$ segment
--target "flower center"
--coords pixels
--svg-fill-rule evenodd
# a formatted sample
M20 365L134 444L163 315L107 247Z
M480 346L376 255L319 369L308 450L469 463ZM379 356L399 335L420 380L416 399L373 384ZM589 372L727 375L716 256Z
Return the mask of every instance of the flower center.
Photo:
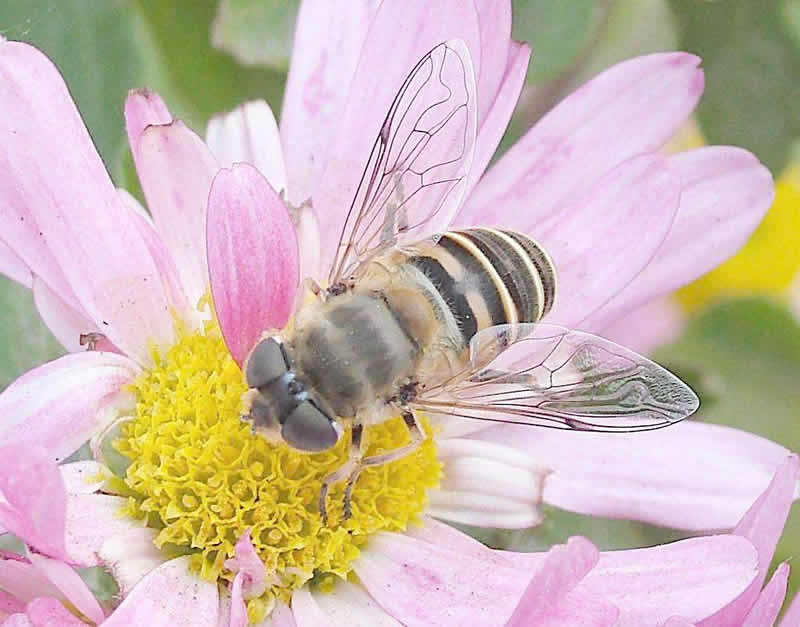
M135 416L123 426L115 448L131 461L119 491L129 497L126 513L159 530L154 543L170 555L193 553L193 564L203 578L232 580L233 575L223 564L234 555L234 546L244 531L250 529L253 546L264 563L273 583L262 598L249 601L251 620L263 614L276 597L287 602L293 590L315 577L328 586L336 575L345 579L351 571L351 564L370 535L381 530L402 531L424 511L427 489L438 485L442 470L431 437L413 454L386 465L363 469L352 495L353 515L347 522L342 520L343 483L335 485L328 498L329 523L323 527L317 505L322 479L346 461L349 449L349 433L331 450L315 454L300 453L283 444L275 445L251 433L250 427L241 420L241 398L247 388L241 370L228 353L216 323L209 323L204 333L181 333L179 341L163 354L154 354L154 366L131 385L136 398ZM395 449L410 441L402 419L396 418L364 430L370 456Z

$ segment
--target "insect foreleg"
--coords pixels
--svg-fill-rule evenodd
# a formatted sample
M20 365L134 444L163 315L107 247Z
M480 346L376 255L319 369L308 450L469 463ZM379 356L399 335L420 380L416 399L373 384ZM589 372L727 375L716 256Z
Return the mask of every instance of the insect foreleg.
M322 480L318 506L323 525L327 526L328 519L327 510L327 496L331 485L336 483L347 477L348 481L348 489L345 495L345 520L350 517L350 505L349 501L351 477L357 477L360 470L363 455L362 446L363 425L356 423L352 427L349 459L340 467Z

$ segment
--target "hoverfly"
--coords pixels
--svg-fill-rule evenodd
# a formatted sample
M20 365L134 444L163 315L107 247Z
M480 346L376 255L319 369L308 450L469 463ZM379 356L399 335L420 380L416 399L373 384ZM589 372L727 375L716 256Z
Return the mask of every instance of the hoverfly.
M449 224L464 197L476 136L476 92L469 51L461 40L439 43L416 64L401 86L378 133L348 213L325 288L311 284L312 298L302 302L289 326L279 333L265 335L252 350L245 364L250 421L255 431L306 452L326 451L338 442L348 424L353 429L350 460L324 479L319 501L320 516L327 521L327 491L332 484L345 480L344 515L349 518L352 490L362 468L389 462L411 453L426 437L418 413L582 431L623 432L656 429L673 424L692 414L700 403L691 389L671 373L640 355L597 336L541 322L557 298L556 269L545 250L528 236L506 230L479 227L429 236ZM364 456L363 429L401 414L412 438L407 446L373 457Z

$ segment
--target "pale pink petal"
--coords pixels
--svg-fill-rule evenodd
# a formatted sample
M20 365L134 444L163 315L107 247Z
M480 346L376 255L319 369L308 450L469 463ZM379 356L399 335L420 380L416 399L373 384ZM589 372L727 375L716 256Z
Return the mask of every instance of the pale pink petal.
M540 624L552 613L566 595L571 592L574 588L598 562L599 552L593 544L584 538L577 536L569 539L567 545L557 545L549 550L543 566L531 579L523 596L513 613L506 627L521 627Z
M680 189L679 182L666 167L664 158L655 154L631 159L608 173L581 199L539 222L534 237L552 257L556 269L558 286L554 305L546 320L569 327L577 327L587 316L614 297L623 288L649 263L671 227L678 204Z
M422 526L411 526L405 531L406 535L436 546L441 546L457 552L465 557L483 561L489 561L505 567L512 566L511 562L504 557L504 552L490 549L480 542L445 523L440 522L427 516L423 518ZM543 563L545 554L539 554Z
M553 471L545 480L543 502L565 509L591 515L639 520L682 529L709 530L732 528L769 483L776 468L784 462L789 452L777 444L749 433L725 427L688 421L662 430L632 434L606 434L580 433L512 426L497 426L474 435L470 439L504 444L530 456L540 465Z
M670 138L698 102L703 86L703 77L698 58L687 53L660 53L630 60L614 66L574 92L547 114L486 173L458 217L457 224L496 224L537 235L537 225L545 218L584 195L608 171L634 156L654 151Z
M104 613L97 600L79 575L69 566L63 562L30 552L28 556L34 566L62 593L64 597L86 616L97 624L101 623L104 618Z
M6 243L13 242L16 253L63 299L77 309L82 308L112 342L125 352L146 363L151 345L169 342L173 336L173 323L168 296L160 288L159 271L120 200L57 70L41 52L24 43L0 42L0 100L4 106L4 114L0 118L0 134L4 139L0 153L0 171L4 172L0 186L0 211ZM43 254L40 261L33 260L31 254ZM21 226L27 214L28 227Z
M231 170L223 169L214 180L209 198L208 217L208 257L210 264L211 290L217 315L225 341L234 358L241 364L261 333L268 328L281 328L292 312L298 278L297 240L286 206L259 172L249 164L237 164Z
M510 447L466 438L441 439L438 446L440 459L444 466L444 477L438 489L430 491L428 513L432 516L463 524L492 527L528 528L542 521L540 507L543 483L548 470L538 465L534 458Z
M495 99L489 105L486 117L480 123L467 193L468 194L484 172L496 150L498 145L504 134L516 105L524 83L531 54L531 46L512 41L508 49L508 58L506 68ZM456 224L463 226L478 226L478 224L463 224L459 221L460 215L455 220Z
M31 622L27 615L18 613L13 615L9 617L0 624L1 627L36 627Z
M127 501L125 498L106 494L68 494L66 505L66 549L71 562L83 566L94 566L103 562L99 554L106 540L126 534L129 530L141 527L141 523L120 514Z
M30 269L26 263L16 254L12 248L0 240L0 273L28 288L32 288L32 275Z
M595 595L620 609L620 615L615 627L639 627L645 625L659 625L679 611L682 616L693 622L708 616L741 594L757 575L757 557L754 547L745 539L731 534L691 539L645 549L603 552L597 564L575 588L575 593ZM533 560L536 565L539 559L523 553L506 555L521 567Z
M91 494L100 490L105 480L112 476L110 470L103 465L93 460L84 460L61 465L58 467L64 482L65 491L69 494Z
M126 357L109 352L89 351L65 356L28 372L13 383L0 394L0 415L3 421L0 425L0 444L12 443L44 446L55 461L60 461L72 453L104 426L100 410L120 394L123 387L134 379L140 372L138 366Z
M309 203L296 208L290 207L290 213L296 230L299 250L299 262L300 266L299 275L302 280L307 277L320 278L320 265L321 235L319 227L319 221L315 211Z
M156 531L145 527L132 527L123 533L116 535L105 540L97 553L102 564L110 571L119 587L121 596L125 598L143 578L166 561L163 553L154 546Z
M780 627L795 627L800 624L800 594L795 594L794 599L785 613L780 623Z
M26 610L28 616L32 623L37 627L67 627L74 626L85 627L86 624L66 609L60 601L54 598L40 598L32 601L27 605Z
M305 0L301 5L298 15L290 66L282 109L280 129L288 177L288 200L297 207L313 195L326 162L328 149L343 110L350 83L356 67L368 29L380 0Z
M276 191L286 193L287 187L287 178L283 158L280 136L275 118L271 109L264 100L246 102L229 113L212 117L208 124L206 132L206 143L221 167L230 168L234 163L245 162L255 166L262 174Z
M85 313L74 308L68 304L39 277L35 276L33 280L33 296L38 311L43 321L68 352L76 352L87 349L80 344L80 335L90 333L100 333L99 328Z
M695 627L695 624L688 621L678 616L672 616L664 623L663 627Z
M246 627L248 623L247 609L242 590L245 577L244 572L239 572L235 577L231 587L230 610L230 619L227 627Z
M146 576L130 593L103 624L104 627L218 627L219 597L216 582L205 581L189 569L189 557L180 557L165 563Z
M307 586L303 586L292 594L291 605L293 617L298 627L316 627L327 624L327 618L325 614L319 606Z
M476 68L478 105L478 126L480 129L494 104L503 79L503 74L510 56L512 12L511 0L473 0L478 15L480 38L480 73Z
M26 603L40 596L51 596L62 597L60 590L32 564L27 560L16 554L9 555L0 558L0 588L21 602Z
M764 588L742 623L742 627L772 627L775 623L786 595L790 566L786 563L782 563L776 570L769 582Z
M51 460L46 450L38 446L14 444L0 448L0 525L40 551L64 559L68 558L64 540L66 499L63 480L57 467Z
M602 330L602 336L642 354L648 354L655 349L668 343L677 338L685 325L687 317L685 313L676 301L668 297L662 297L649 302L627 313ZM612 308L616 298L609 303ZM599 313L602 317L605 307ZM639 276L633 281L638 282Z
M205 214L211 183L219 168L215 158L202 140L190 129L179 120L165 125L147 127L140 135L136 160L137 170L148 205L157 229L176 264L182 284L190 305L195 306L208 290L207 259L205 245Z
M313 598L327 618L326 625L333 627L401 627L401 623L390 616L369 595L362 586L343 581L337 581L331 593L312 593Z
M410 627L435 624L501 624L508 619L527 583L518 569L502 565L493 560L483 560L407 536L389 533L380 533L372 537L368 547L354 563L354 570L369 593L388 613Z
M363 47L363 52L348 91L348 101L341 112L337 128L330 141L327 163L313 198L320 222L322 235L323 268L335 252L343 220L351 204L374 144L380 132L391 104L410 72L425 55L440 43L456 39L463 40L472 58L474 76L480 76L480 38L477 17L473 3L460 0L445 0L438 2L415 0L411 2L382 2ZM457 207L451 211L439 210L443 221L449 222ZM467 78L471 88L473 76Z
M602 329L625 312L678 288L713 269L740 249L760 222L775 197L771 174L751 153L739 148L720 146L711 146L669 157L669 167L681 178L682 190L678 212L672 229L650 265L620 294L588 321L587 330Z
M225 561L225 567L233 572L244 576L240 585L240 595L247 599L259 597L264 593L267 583L267 572L264 564L252 545L249 528L241 536L235 546L235 557Z
M139 142L141 134L148 126L169 124L173 118L166 104L158 94L147 89L134 89L129 92L124 105L125 124L130 147L137 167L141 156L139 150Z
M287 605L282 602L278 601L269 617L267 617L263 622L258 623L256 627L298 627L291 609Z

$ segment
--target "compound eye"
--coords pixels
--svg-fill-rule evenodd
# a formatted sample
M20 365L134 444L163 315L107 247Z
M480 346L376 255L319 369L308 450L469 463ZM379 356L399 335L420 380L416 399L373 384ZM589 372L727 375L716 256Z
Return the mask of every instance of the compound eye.
M287 372L288 368L279 343L273 338L268 338L259 342L251 352L248 358L246 368L246 380L249 387L258 389Z
M336 425L327 415L322 412L310 401L303 401L288 416L281 429L281 437L291 446L299 450L310 452L317 452L329 449L337 443L339 435Z

